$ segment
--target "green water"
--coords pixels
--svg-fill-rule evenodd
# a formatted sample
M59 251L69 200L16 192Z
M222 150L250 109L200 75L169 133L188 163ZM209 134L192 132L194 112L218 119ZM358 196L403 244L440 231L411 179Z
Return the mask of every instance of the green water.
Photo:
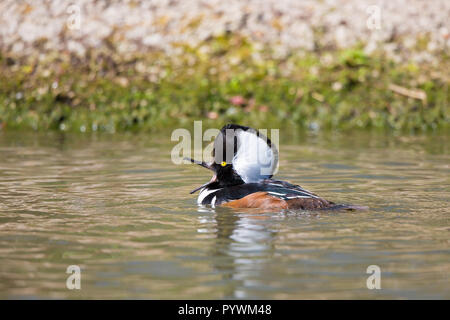
M449 134L398 136L384 134L357 133L312 134L286 134L280 130L280 170L277 177L300 185L332 201L370 206L370 210L358 212L252 212L198 208L195 195L190 195L189 191L210 179L210 172L191 165L174 166L170 159L170 150L176 144L170 141L170 133L152 134L77 135L0 132L0 298L97 298L181 298L329 299L404 298L450 298L449 202L450 180ZM66 289L66 268L70 265L81 266L81 290ZM369 290L366 285L368 265L378 265L381 270L381 290Z

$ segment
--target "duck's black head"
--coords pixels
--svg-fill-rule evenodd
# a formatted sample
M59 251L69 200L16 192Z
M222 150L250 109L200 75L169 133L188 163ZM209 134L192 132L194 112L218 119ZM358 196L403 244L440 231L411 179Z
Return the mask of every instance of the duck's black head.
M252 128L233 124L228 124L221 129L214 142L214 146L212 154L213 160L211 163L200 162L192 159L187 159L192 162L200 165L214 172L214 176L209 182L194 190L190 193L193 193L203 188L213 189L227 187L247 183L255 182L272 177L278 162L278 153L276 148L268 138Z

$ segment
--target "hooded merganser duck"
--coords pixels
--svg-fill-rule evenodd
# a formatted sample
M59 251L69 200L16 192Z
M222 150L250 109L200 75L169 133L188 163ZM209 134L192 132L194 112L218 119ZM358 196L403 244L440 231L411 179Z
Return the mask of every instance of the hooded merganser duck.
M350 205L339 205L324 199L311 192L306 190L299 186L283 181L271 179L278 165L278 151L269 139L256 130L249 127L232 124L228 124L221 129L214 142L214 147L212 153L214 160L210 163L187 158L185 159L213 171L214 175L210 181L192 191L191 194L200 191L197 201L198 205L205 206L209 205L213 207L222 206L236 208L285 209L301 210L336 209L354 210L359 209L365 209L365 207Z

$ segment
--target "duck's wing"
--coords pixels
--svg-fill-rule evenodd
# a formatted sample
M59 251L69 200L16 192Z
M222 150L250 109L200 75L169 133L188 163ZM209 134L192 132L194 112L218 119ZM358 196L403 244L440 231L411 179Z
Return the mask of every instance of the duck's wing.
M320 199L319 196L301 187L302 186L292 184L285 181L276 180L270 179L266 179L260 184L264 185L265 190L270 194L277 196L284 200L297 199L295 198L302 199L306 199L310 198L315 199Z
M238 208L269 208L292 209L321 209L331 207L333 203L325 200L314 194L298 186L282 181L268 179L258 183L248 183L225 188L218 191L211 195L211 199L205 199L206 201L217 205L221 205Z
M263 182L268 186L268 194L270 194L286 201L289 209L293 209L314 210L318 209L335 210L347 210L351 211L358 210L365 210L370 209L366 206L362 206L349 204L338 204L324 199L298 185L291 184L285 181L268 179Z
M274 180L269 180L263 181L266 186L267 194L271 196L276 197L286 202L287 209L294 209L310 210L325 209L332 208L335 204L322 198L315 194L305 189L300 186L291 184L284 181Z
M202 203L203 205L210 204L214 206L219 206L219 205L236 208L284 209L299 210L363 210L368 208L354 205L339 204L326 200L307 190L299 186L283 181L268 179L258 183L250 183L233 186L220 189L212 193L205 197Z

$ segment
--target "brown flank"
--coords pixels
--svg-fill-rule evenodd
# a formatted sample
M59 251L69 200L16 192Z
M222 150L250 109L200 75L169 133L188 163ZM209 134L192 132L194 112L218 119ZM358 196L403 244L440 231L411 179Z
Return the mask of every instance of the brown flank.
M237 208L250 208L273 209L298 209L309 210L329 208L335 204L320 198L299 198L288 200L286 201L270 195L266 192L262 192L253 193L243 198L225 203L222 205L226 207Z
M256 192L240 199L225 203L223 206L235 208L251 208L272 209L288 209L288 204L284 200L268 195L267 192Z

